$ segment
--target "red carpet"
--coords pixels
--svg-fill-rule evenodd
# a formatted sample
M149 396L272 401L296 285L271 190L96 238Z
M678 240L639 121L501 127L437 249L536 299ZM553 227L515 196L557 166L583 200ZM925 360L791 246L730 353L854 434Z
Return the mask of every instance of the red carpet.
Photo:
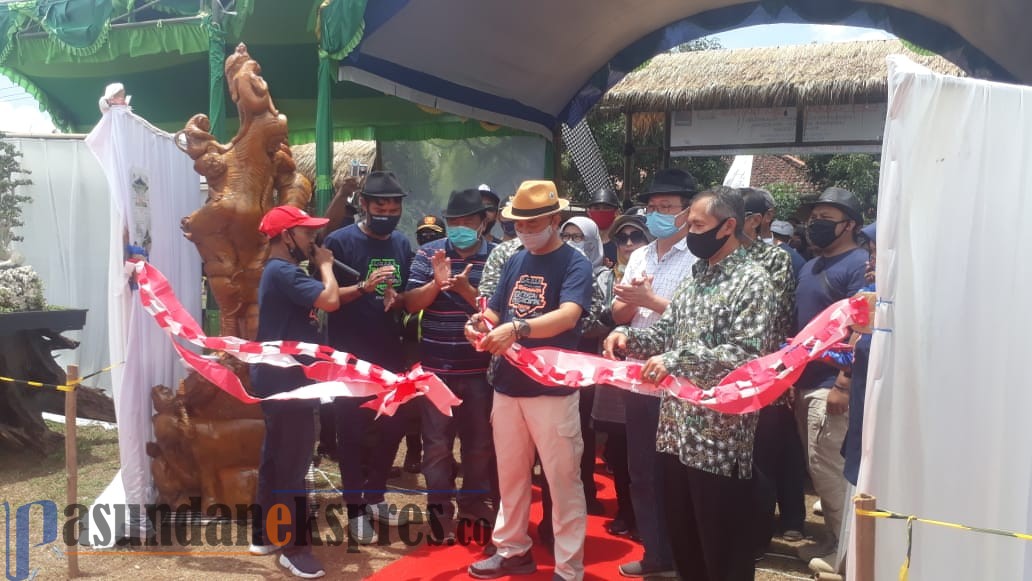
M604 468L600 465L596 469L595 479L598 486L598 497L606 507L606 516L588 516L584 558L586 580L599 580L622 579L617 570L618 564L642 558L642 546L626 538L609 535L604 529L604 525L616 512L615 490L611 476L602 473ZM473 579L465 573L468 565L482 558L479 545L469 546L435 547L423 546L413 551L366 579L373 581L447 581L455 579ZM531 537L536 542L532 550L538 569L535 575L501 578L534 581L551 581L553 573L554 559L552 554L539 544L536 534L536 523L540 522L542 510L539 490L535 486L533 495L534 501L531 513Z

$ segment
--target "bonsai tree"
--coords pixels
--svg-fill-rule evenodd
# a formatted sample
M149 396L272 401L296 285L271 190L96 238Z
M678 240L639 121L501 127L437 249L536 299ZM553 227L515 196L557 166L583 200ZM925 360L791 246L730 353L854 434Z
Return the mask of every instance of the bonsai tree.
M11 255L11 242L23 240L16 233L16 229L24 225L21 219L22 209L22 204L31 201L31 197L17 193L17 187L32 184L31 180L17 176L25 175L29 173L21 167L20 162L22 155L11 143L3 140L4 135L0 132L0 261L8 260Z
M12 260L11 243L22 239L17 233L17 229L24 225L21 217L23 203L31 201L29 196L18 193L18 187L32 184L23 176L29 173L20 166L21 153L10 143L3 140L0 133L0 312L35 310L45 309L42 281L30 266L21 266L17 259Z

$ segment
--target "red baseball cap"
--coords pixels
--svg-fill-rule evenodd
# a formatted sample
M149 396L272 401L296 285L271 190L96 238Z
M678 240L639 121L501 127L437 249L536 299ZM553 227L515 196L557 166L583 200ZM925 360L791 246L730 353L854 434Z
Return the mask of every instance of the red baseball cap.
M283 205L272 208L264 215L259 225L259 230L271 238L277 236L287 229L299 226L303 227L316 228L322 227L328 223L328 219L313 217L302 210L293 206Z

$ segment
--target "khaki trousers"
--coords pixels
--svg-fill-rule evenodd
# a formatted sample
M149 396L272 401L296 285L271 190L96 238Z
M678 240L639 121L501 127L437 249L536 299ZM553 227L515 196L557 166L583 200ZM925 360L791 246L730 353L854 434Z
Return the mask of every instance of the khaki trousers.
M492 539L502 557L522 555L531 549L532 543L528 530L531 501L531 476L536 450L549 485L553 501L553 518L555 573L565 580L580 581L584 577L583 552L586 530L586 506L580 475L580 460L583 449L579 412L579 393L562 396L512 397L495 392L491 420L498 467L500 504Z
M806 453L809 472L816 492L820 498L825 522L825 527L829 537L837 541L843 521L843 510L847 482L843 474L844 462L841 450L848 426L848 414L830 415L826 413L827 398L830 388L799 389L795 409L800 427L802 440L806 443Z

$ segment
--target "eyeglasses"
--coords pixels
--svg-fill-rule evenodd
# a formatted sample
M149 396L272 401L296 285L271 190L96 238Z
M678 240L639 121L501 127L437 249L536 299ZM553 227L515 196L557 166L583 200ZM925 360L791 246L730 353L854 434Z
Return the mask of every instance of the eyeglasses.
M576 242L582 242L586 239L583 234L571 234L561 233L560 238L563 242L567 242L571 241Z
M648 214L658 211L663 214L675 214L684 210L684 206L668 205L650 205L652 204L646 206L645 213Z
M643 244L647 243L647 238L643 232L635 230L628 234L620 233L613 236L613 239L620 245L626 245L630 243L637 244Z

